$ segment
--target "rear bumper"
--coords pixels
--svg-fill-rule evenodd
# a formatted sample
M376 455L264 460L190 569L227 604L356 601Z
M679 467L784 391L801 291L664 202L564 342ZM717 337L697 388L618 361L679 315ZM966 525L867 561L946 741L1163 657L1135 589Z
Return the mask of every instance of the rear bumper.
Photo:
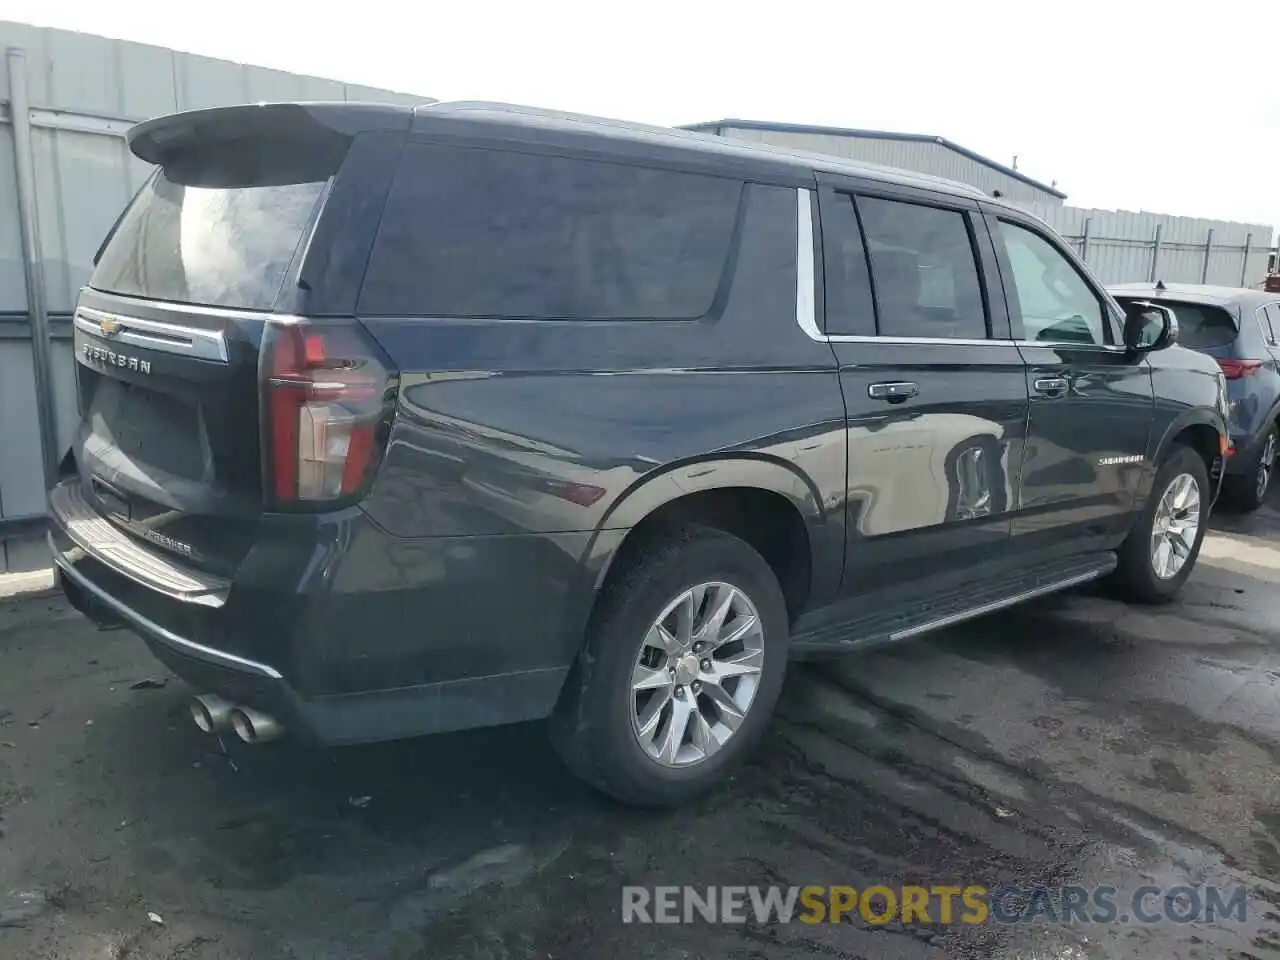
M392 539L356 510L335 520L316 521L311 536L300 538L294 519L288 536L273 536L271 524L226 588L223 603L198 602L162 590L121 559L130 547L166 559L132 540L115 551L87 541L57 492L51 493L49 541L61 586L71 604L101 625L124 625L143 639L156 657L195 688L274 716L298 738L326 745L381 740L543 718L552 711L580 641L592 594L592 579L580 560L589 536L464 538L424 541ZM127 537L110 524L100 535Z
M1252 470L1261 454L1263 445L1268 432L1264 430L1255 435L1231 435L1232 455L1226 459L1226 475L1237 476L1247 473ZM1265 427L1270 428L1269 421Z

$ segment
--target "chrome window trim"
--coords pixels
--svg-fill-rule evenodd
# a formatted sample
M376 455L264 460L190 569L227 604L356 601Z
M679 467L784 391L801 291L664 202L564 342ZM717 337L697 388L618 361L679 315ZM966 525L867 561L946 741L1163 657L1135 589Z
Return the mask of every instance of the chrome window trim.
M813 192L804 188L797 188L797 264L796 321L802 331L812 340L819 342L829 340L816 325L816 302L815 291L816 283L814 235L812 215L812 202Z
M225 339L221 331L203 329L152 320L86 307L78 307L73 320L76 329L111 343L115 343L224 363L229 362ZM119 324L119 331L109 337L104 334L100 325L103 320L112 320Z
M1107 344L1085 343L1066 341L1044 341L1018 340L1013 342L1019 346L1032 347L1064 348L1079 351L1086 351L1112 353L1126 353L1129 348L1118 344Z
M1000 346L1016 346L1015 341L999 339L936 338L852 335L831 335L821 338L827 342L834 343L871 343L905 345Z

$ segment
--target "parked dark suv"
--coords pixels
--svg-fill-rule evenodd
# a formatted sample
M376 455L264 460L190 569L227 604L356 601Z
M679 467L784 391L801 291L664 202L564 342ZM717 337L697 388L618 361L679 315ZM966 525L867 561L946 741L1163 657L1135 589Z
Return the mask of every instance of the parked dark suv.
M1250 289L1188 284L1130 283L1109 288L1121 305L1139 301L1161 304L1175 311L1182 344L1215 359L1226 377L1229 409L1228 427L1231 439L1223 482L1223 499L1232 507L1246 512L1255 510L1264 503L1270 486L1277 452L1277 423L1280 411L1280 294Z
M1223 378L1212 360L1178 347L1171 312L1135 303L1127 316L1043 223L956 182L677 132L481 103L422 107L298 104L211 109L146 122L128 135L134 154L160 167L109 235L74 315L81 426L50 502L55 558L70 601L98 622L126 624L200 694L192 713L205 731L231 725L248 742L288 733L330 745L545 718L568 765L607 792L642 805L676 803L712 785L763 733L791 652L842 651L915 635L1098 577L1143 601L1170 597L1194 565L1226 446Z

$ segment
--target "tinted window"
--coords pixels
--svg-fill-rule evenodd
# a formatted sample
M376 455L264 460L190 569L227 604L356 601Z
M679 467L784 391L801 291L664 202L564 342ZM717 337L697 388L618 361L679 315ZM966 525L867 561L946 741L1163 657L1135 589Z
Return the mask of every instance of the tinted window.
M1173 309L1178 322L1179 342L1185 346L1199 348L1228 345L1238 335L1235 323L1228 312L1216 307L1189 303L1166 301L1153 301ZM1267 320L1260 311L1259 319L1264 335L1267 335Z
M1061 251L1037 233L1018 225L1001 221L1000 233L1012 272L1012 283L1005 283L1011 311L1021 318L1024 339L1033 341L1102 344L1107 342L1106 323L1101 300Z
M878 310L880 336L981 339L986 337L988 331L975 255L964 214L954 211L884 199L859 197L857 202L868 248Z
M852 197L846 194L835 194L833 203L823 208L822 214L826 333L833 334L874 336L876 332L875 317L866 253Z
M361 312L463 317L673 319L702 317L710 308L727 260L742 187L736 180L603 162L486 150L409 144L393 185L361 295Z
M238 308L269 309L274 304L291 261L314 216L328 179L322 171L308 170L304 176L317 178L294 183L288 172L263 166L229 178L226 165L187 164L184 170L160 170L142 190L119 223L90 280L90 286L106 291L155 299Z

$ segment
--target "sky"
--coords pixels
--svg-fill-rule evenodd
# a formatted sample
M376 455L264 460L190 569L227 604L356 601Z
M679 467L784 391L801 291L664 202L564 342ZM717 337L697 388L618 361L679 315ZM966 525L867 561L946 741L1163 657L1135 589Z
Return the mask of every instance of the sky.
M1280 7L1258 0L1186 4L1141 0L1037 4L1032 0L830 2L799 0L778 4L654 0L627 4L565 0L519 3L462 1L424 4L366 0L329 10L323 3L229 0L208 4L130 0L110 4L55 0L2 0L0 17L165 46L185 51L448 100L484 98L667 125L731 118L867 128L939 135L1007 165L1016 154L1020 171L1068 193L1068 204L1280 225Z

